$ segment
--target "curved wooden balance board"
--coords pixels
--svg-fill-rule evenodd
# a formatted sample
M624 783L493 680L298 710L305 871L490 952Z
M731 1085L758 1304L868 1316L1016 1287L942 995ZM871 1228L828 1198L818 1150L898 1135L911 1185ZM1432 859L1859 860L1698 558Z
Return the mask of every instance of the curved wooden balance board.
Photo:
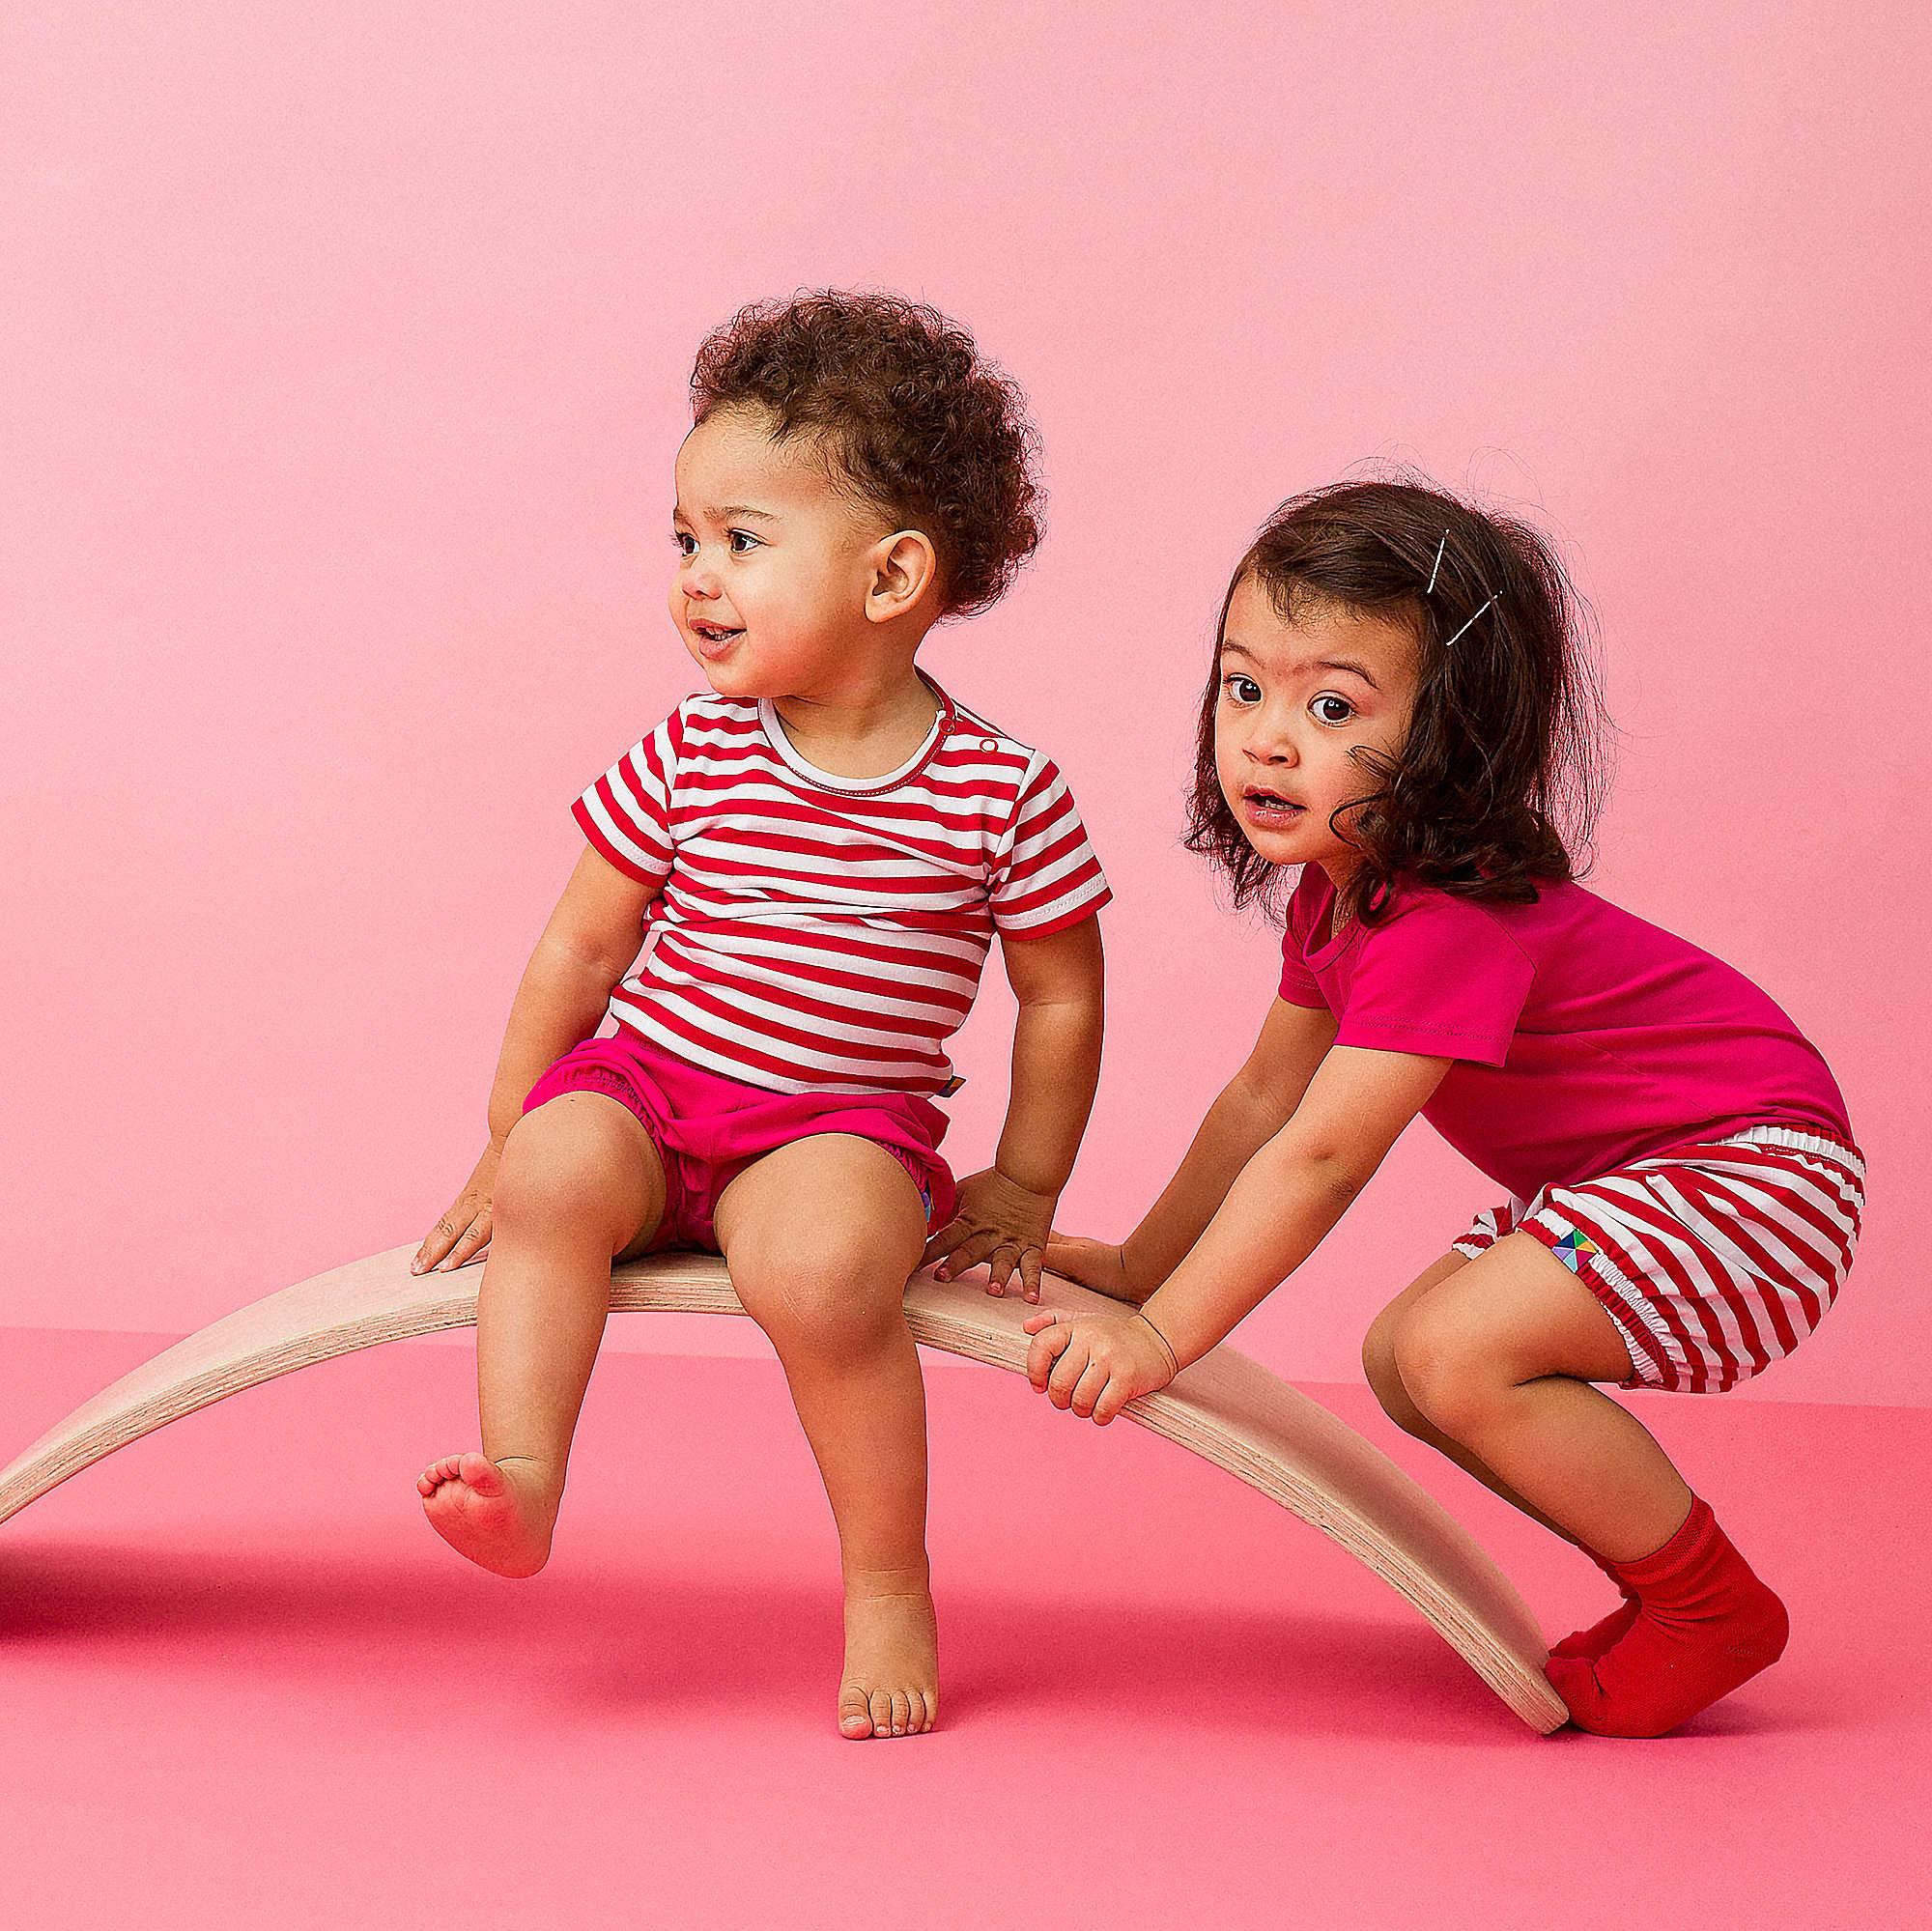
M1547 1651L1536 1622L1515 1589L1470 1537L1395 1464L1336 1416L1225 1344L1182 1373L1168 1389L1131 1404L1122 1414L1229 1472L1328 1536L1406 1597L1525 1724L1547 1734L1566 1721L1565 1708L1542 1673ZM413 1246L401 1246L319 1275L250 1304L171 1347L83 1405L0 1471L0 1521L127 1443L222 1399L312 1364L375 1345L474 1323L480 1266L412 1277ZM908 1284L905 1312L918 1342L1010 1372L1023 1373L1028 1342L1020 1323L1031 1308L1016 1298L992 1298L978 1282L939 1283L926 1271ZM611 1310L743 1314L722 1259L681 1254L647 1258L613 1269ZM1115 1306L1071 1282L1048 1275L1040 1305L1066 1309Z

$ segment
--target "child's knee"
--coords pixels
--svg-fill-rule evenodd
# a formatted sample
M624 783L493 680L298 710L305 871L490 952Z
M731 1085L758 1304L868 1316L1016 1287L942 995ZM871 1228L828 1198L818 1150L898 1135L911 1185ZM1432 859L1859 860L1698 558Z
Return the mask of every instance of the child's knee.
M630 1121L616 1122L600 1106L580 1108L571 1105L578 1095L568 1094L520 1119L506 1138L492 1195L492 1219L500 1227L527 1233L595 1241L610 1237L619 1246L637 1233L641 1217L662 1207L663 1182L638 1159L626 1132Z
M1401 1318L1393 1309L1384 1311L1371 1324L1363 1340L1361 1353L1364 1374L1385 1413L1405 1429L1419 1419L1402 1378L1396 1356L1395 1336Z
M1389 1337L1392 1371L1408 1403L1435 1428L1458 1439L1492 1416L1497 1397L1506 1390L1507 1380L1477 1331L1449 1313L1418 1305L1407 1312Z
M905 1328L902 1307L903 1284L886 1279L873 1256L861 1252L812 1251L776 1247L751 1257L736 1253L731 1260L733 1282L741 1303L786 1359L848 1360L866 1355L897 1339Z

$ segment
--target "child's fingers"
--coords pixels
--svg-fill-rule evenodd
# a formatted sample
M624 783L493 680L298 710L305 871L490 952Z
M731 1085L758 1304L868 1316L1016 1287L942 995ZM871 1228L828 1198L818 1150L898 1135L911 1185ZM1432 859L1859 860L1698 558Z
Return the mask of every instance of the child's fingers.
M1087 1365L1073 1390L1069 1405L1074 1413L1085 1418L1093 1415L1096 1404L1110 1381L1110 1370L1097 1359L1090 1355Z
M1047 1393L1051 1372L1058 1358L1072 1340L1071 1329L1056 1320L1036 1334L1029 1350L1027 1367L1030 1380L1037 1392Z
M1004 1241L994 1250L986 1292L996 1296L1003 1296L1013 1276L1017 1263L1017 1243Z
M412 1272L418 1272L440 1261L454 1244L459 1235L467 1225L470 1216L459 1207L441 1217L424 1239L412 1264Z
M969 1234L936 1270L939 1279L954 1278L985 1261L1001 1244L1003 1237L997 1229L979 1229Z
M923 1253L922 1265L929 1265L942 1257L952 1252L965 1237L968 1230L965 1221L955 1217L929 1236Z
M1066 1318L1061 1310L1042 1310L1037 1314L1026 1317L1022 1323L1024 1332L1036 1336L1048 1326L1064 1321Z
M1123 1408L1129 1398L1129 1382L1122 1376L1117 1374L1110 1378L1106 1387L1094 1405L1093 1419L1096 1425L1105 1426Z
M1028 1247L1021 1256L1020 1272L1024 1298L1029 1302L1037 1303L1040 1295L1043 1254L1039 1247Z
M1070 1406L1073 1391L1091 1357L1091 1344L1076 1334L1069 1333L1068 1343L1063 1348L1048 1378L1047 1393L1054 1406L1064 1410Z
M490 1238L492 1224L490 1215L486 1212L475 1219L460 1235L443 1260L433 1267L430 1271L446 1271L462 1266L474 1259Z

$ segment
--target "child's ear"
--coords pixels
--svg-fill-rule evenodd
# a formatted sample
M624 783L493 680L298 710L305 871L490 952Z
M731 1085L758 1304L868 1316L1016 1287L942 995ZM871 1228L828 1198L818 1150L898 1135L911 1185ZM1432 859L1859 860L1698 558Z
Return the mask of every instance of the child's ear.
M924 534L916 530L900 530L879 540L868 557L870 569L866 603L866 615L870 622L896 621L937 597L938 563L934 546Z

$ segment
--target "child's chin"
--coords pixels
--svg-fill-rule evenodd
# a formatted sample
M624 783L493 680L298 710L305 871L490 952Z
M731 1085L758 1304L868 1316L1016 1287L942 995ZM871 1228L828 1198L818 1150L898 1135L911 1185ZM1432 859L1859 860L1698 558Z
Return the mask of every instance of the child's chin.
M734 697L760 697L772 695L760 687L761 683L749 665L741 667L729 661L712 663L696 658L696 666L715 694Z

